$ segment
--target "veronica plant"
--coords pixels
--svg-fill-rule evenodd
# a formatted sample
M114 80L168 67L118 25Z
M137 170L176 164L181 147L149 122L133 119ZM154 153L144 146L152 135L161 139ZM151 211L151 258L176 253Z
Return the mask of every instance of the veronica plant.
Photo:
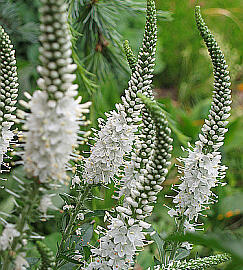
M150 243L147 231L151 225L143 220L151 214L159 192L166 175L172 148L170 135L171 131L163 111L154 100L151 86L156 40L156 22L154 1L148 0L147 17L143 42L137 61L127 41L124 47L132 73L129 83L121 104L116 105L117 110L108 113L106 121L100 119L100 130L95 132L94 144L89 157L85 159L79 183L83 181L86 185L97 184L106 185L114 181L119 202L113 212L105 214L105 219L109 224L106 228L98 226L96 231L99 235L99 244L91 249L92 255L91 262L85 260L85 254L80 249L80 260L83 264L83 269L130 269L134 264L137 253L142 250L144 246ZM221 51L202 20L197 7L196 18L199 29L206 40L210 50L215 68L215 92L209 116L204 126L194 149L189 149L189 158L179 159L185 163L185 168L180 168L184 173L176 195L173 200L176 209L170 209L169 214L176 217L177 231L195 231L196 222L201 211L206 209L206 204L213 202L211 188L219 184L218 179L224 176L225 167L220 165L220 155L219 148L222 144L225 127L228 116L230 101L229 78ZM230 257L225 254L193 261L185 262L174 261L179 248L191 248L190 243L171 243L171 252L164 254L163 263L157 268L168 269L203 269L227 261ZM77 225L76 234L82 236L82 228ZM78 205L68 208L72 212L76 210ZM210 36L209 42L205 36Z
M212 188L226 183L221 182L225 175L226 167L221 165L221 154L219 150L223 143L224 135L227 131L226 125L228 124L227 118L231 115L229 113L231 103L230 77L224 57L217 43L205 24L200 14L200 8L197 6L195 12L197 25L201 35L203 38L208 49L214 68L214 90L213 99L208 117L205 122L199 135L199 140L195 143L195 147L188 148L188 157L179 159L185 165L178 168L182 174L181 183L177 188L177 193L173 199L173 203L175 204L175 208L170 210L169 214L175 217L178 231L193 231L197 230L197 226L203 225L198 223L198 219L199 215L203 215L203 211L207 209L209 204L214 203L217 196L213 193ZM188 242L183 244L190 249ZM172 257L176 254L173 251Z
M74 83L75 77L74 72L76 65L72 63L71 38L66 19L66 7L63 0L42 0L40 9L41 29L40 65L38 69L41 78L37 81L40 90L35 91L32 97L28 94L29 102L21 102L30 112L19 111L19 116L24 117L24 149L21 153L25 175L21 177L13 176L18 183L18 190L8 190L15 198L15 209L6 219L1 218L3 229L0 238L0 247L1 263L4 270L15 269L25 269L30 266L26 257L28 240L41 238L37 232L33 232L31 224L42 218L48 218L48 208L55 208L52 203L53 188L68 182L67 169L72 173L70 194L65 193L60 195L64 202L61 226L61 239L58 243L56 256L43 242L36 242L36 247L40 255L40 269L77 269L124 270L133 269L137 254L143 250L145 246L151 244L155 232L147 219L152 213L170 165L172 146L171 130L166 115L153 96L152 85L157 35L155 0L147 0L147 12L144 36L139 55L135 57L128 43L123 45L131 71L131 77L120 104L116 104L116 109L107 113L105 119L99 119L99 129L94 131L89 156L84 158L73 152L73 148L86 141L81 135L88 136L85 132L79 130L80 126L86 124L82 114L88 112L89 103L80 105L80 97L76 99L78 86ZM216 196L211 189L221 184L220 180L225 176L226 167L221 165L221 157L220 148L223 143L231 101L229 77L224 57L215 40L202 19L197 6L196 11L196 21L200 32L208 48L214 67L215 86L211 108L194 147L189 147L187 157L178 159L183 164L178 169L182 173L180 184L175 188L176 194L173 198L174 207L169 209L169 215L175 218L177 232L196 231L201 225L198 221L210 203L214 202ZM188 255L192 246L190 243L169 242L165 251L153 269L205 269L229 260L231 256L224 254L186 261L179 261L177 255L181 249L188 249ZM117 202L111 211L95 210L88 201L94 198L93 192L94 187L114 188ZM14 91L6 87L9 68L1 70L1 82L3 87L3 106L10 112L15 111L7 105L8 90L11 98L9 102L13 107L16 91L16 83L12 84ZM90 218L96 217L96 213L104 217L104 225L94 225ZM3 51L1 57L10 57L9 50ZM3 35L2 46L6 46L7 35ZM91 246L93 228L97 235ZM3 111L4 119L12 119ZM9 62L3 61L4 66ZM11 123L6 127L11 128Z

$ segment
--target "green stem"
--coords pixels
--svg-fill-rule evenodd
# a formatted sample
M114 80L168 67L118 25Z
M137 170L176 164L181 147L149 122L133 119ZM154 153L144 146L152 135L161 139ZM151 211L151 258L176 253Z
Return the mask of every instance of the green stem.
M173 261L175 258L176 253L179 247L180 247L180 243L178 242L174 242L174 245L170 254L170 261ZM184 227L185 218L183 215L182 217L177 228L177 232L180 233L183 231Z
M22 240L22 237L25 225L31 215L34 205L35 207L35 202L36 198L39 198L39 186L35 181L31 186L31 188L27 194L27 200L25 200L25 204L18 218L16 225L16 230L20 233L19 237L14 238L13 242L10 248L6 253L3 260L3 266L2 270L9 270L9 268L11 260L11 253L15 254L18 243Z
M66 246L66 242L69 238L73 230L75 220L80 208L83 204L84 200L88 194L90 190L90 185L86 185L83 192L79 194L78 201L74 210L71 214L70 217L68 224L66 227L65 231L62 233L62 237L56 256L56 265L55 269L59 269L61 263L59 262L60 260L60 256L65 248Z

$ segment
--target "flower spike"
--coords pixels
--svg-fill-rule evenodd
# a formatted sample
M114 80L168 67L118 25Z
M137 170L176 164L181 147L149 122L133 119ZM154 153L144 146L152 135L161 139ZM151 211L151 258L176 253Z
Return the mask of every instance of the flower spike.
M173 261L167 265L160 266L156 266L155 265L154 270L205 270L223 263L227 262L231 260L231 257L227 254L216 254L218 255L214 255L207 257L203 258L191 259L188 261L179 261L173 262ZM147 269L150 270L150 269L151 268Z
M201 17L200 11L200 7L196 7L195 14L198 28L208 48L214 68L214 80L215 78L213 99L208 117L205 122L199 135L199 140L195 143L195 147L187 149L188 153L188 157L178 159L184 164L179 168L183 174L181 178L182 183L178 186L177 193L173 200L176 210L172 209L168 212L170 216L180 217L182 219L178 224L178 228L183 228L184 232L189 231L195 232L199 215L203 215L202 211L208 209L208 205L214 203L217 196L213 193L211 189L219 185L224 185L221 181L225 175L226 167L221 165L221 153L217 150L223 145L224 135L227 130L225 127L228 123L227 119L229 115L231 100L231 91L229 88L230 84L229 79L229 72L226 70L227 66L223 55L216 41ZM188 249L192 248L189 243L182 243ZM180 226L181 222L184 226Z
M8 35L5 32L2 26L0 26L0 80L0 109L1 107L0 115L0 174L1 172L1 166L3 162L4 157L9 148L11 140L13 139L14 134L11 128L14 122L13 121L15 118L14 112L16 108L15 105L17 101L18 91L18 85L17 70L15 56L15 50L14 50Z
M165 115L160 107L153 101L143 95L139 94L138 95L141 99L145 105L150 117L151 117L154 124L153 129L155 129L154 149L149 159L145 158L144 152L138 151L138 155L133 155L133 159L131 164L128 168L134 167L133 171L126 170L125 179L123 179L124 183L120 191L120 197L124 194L131 196L134 188L136 189L137 182L139 182L139 189L137 194L136 199L140 200L142 204L141 206L142 208L148 204L152 204L156 201L158 192L162 189L161 185L165 179L168 169L170 162L172 147L172 139L170 135L171 131L168 126L168 122ZM147 138L145 137L142 144L145 151L150 148L151 144L151 137ZM152 211L152 207L145 207L146 209L150 208L151 211L145 211L145 216ZM143 163L144 168L141 168L141 163ZM149 123L148 118L145 122ZM140 134L141 136L145 134ZM141 199L141 194L143 194Z
M41 263L40 270L53 269L55 266L55 257L53 253L43 242L37 241L36 244L37 249L41 257Z
M151 116L149 111L141 101L136 94L140 93L153 99L151 87L156 40L157 29L156 26L156 13L154 0L147 0L147 16L143 44L138 57L138 61L135 67L135 71L132 71L131 79L128 87L122 100L123 104L117 105L117 111L120 116L124 115L125 122L130 128L127 132L133 131L134 137L130 145L130 150L128 153L128 160L132 159L130 163L124 160L125 170L125 175L121 176L124 183L121 185L120 196L122 192L126 195L122 205L116 208L117 216L113 217L107 213L106 218L110 224L107 229L101 228L99 232L103 235L99 238L100 247L92 249L93 259L86 269L129 269L134 262L136 252L146 244L144 229L151 226L142 220L150 214L153 208L151 205L145 205L141 202L145 199L139 195L141 190L135 183L138 180L137 184L143 189L145 188L139 181L136 176L143 178L146 172L145 167L149 159L153 154L154 138L155 134L154 130L154 121ZM146 190L146 195L152 204L155 200L155 196L162 187L153 183L151 190ZM98 136L95 147L93 147L91 156L96 149L99 142L104 143L104 136ZM123 133L123 128L119 127L121 125L115 125L113 120L113 126L108 127L111 131L119 128L120 135ZM109 117L100 132L105 130L111 123ZM142 166L136 167L134 160L139 163L138 159L141 159ZM129 176L133 182L131 191L129 188ZM107 172L112 168L111 163L108 163ZM119 142L118 134L116 134L117 142ZM112 162L117 159L113 155ZM158 122L158 127L162 122ZM110 148L110 144L105 147ZM149 172L162 168L157 168ZM154 193L153 188L157 190ZM139 134L137 137L137 129Z
M31 113L27 115L26 128L27 129L24 159L26 172L31 176L39 177L40 182L47 182L50 178L54 180L65 181L67 177L65 167L71 156L73 148L78 142L78 134L80 121L82 114L86 112L89 104L79 104L82 98L74 99L77 94L78 85L72 83L76 77L74 73L77 64L73 64L71 56L72 52L71 47L71 38L67 22L66 5L63 0L42 0L42 6L40 7L41 31L40 42L41 40L40 55L41 66L37 68L41 78L37 81L38 85L41 90L35 91L33 96L28 105L30 107Z
M202 132L199 136L200 141L205 145L205 151L209 152L216 151L223 145L224 135L227 131L225 127L229 121L226 120L230 115L231 106L230 108L231 101L231 91L229 88L231 84L229 74L224 56L211 32L209 30L201 16L200 11L200 6L195 7L195 14L197 26L200 33L207 47L213 64L214 72L214 90L213 101L209 113L208 118L202 128Z
M137 119L141 112L141 104L137 97L137 93L139 92L153 99L152 87L151 85L153 76L155 56L157 39L156 11L155 4L155 0L147 0L147 14L146 19L145 30L142 45L138 55L137 63L135 67L135 71L131 73L131 78L128 84L128 88L125 92L125 94L122 98L123 103L125 110L128 115L128 120L131 122L136 122L141 119Z
M231 257L227 254L216 254L218 255L213 255L208 257L202 258L192 259L187 262L178 262L175 269L186 270L205 270L217 265L218 265L231 260Z
M135 67L135 71L131 73L131 78L128 84L128 88L122 98L122 104L116 104L117 112L114 111L108 114L106 122L104 120L100 120L100 132L96 131L95 142L90 157L85 160L84 179L86 183L109 183L116 173L122 159L124 155L130 152L136 137L133 133L136 133L141 120L142 109L143 105L137 96L137 92L141 92L142 94L152 96L151 88L153 67L157 35L155 2L153 0L147 0L147 13L145 30L142 47L139 54L137 63ZM147 127L148 136L155 136L151 124L151 118ZM123 147L125 138L127 138L127 143L124 144L130 147ZM152 152L147 150L147 156ZM146 108L142 114L146 114ZM119 128L115 127L118 122ZM152 151L153 143L150 147ZM110 134L107 133L109 129Z

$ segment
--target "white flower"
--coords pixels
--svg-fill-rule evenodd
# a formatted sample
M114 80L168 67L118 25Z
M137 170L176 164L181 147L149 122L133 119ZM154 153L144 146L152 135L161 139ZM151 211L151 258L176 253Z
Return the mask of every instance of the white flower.
M187 158L183 158L179 159L184 163L184 168L181 168L184 174L181 178L182 182L178 187L178 194L174 197L173 201L175 205L176 209L174 210L170 209L169 214L173 216L177 214L186 216L189 219L185 221L185 231L194 231L193 225L188 222L193 221L197 221L199 216L203 210L205 210L207 205L213 202L212 196L214 195L212 189L220 184L219 179L223 178L225 174L225 167L220 165L221 160L221 156L219 152L205 153L204 152L203 144L199 141L197 141L194 150L188 149L189 154Z
M83 229L79 228L77 229L76 229L75 233L76 231L76 235L82 235L82 230Z
M82 261L83 257L79 252L79 250L75 250L75 256L74 254L73 259L78 261Z
M95 269L106 270L111 270L114 268L112 268L109 266L108 266L106 261L102 260L103 259L99 257L95 257L95 259L84 269L91 270Z
M183 242L181 245L181 247L183 247L187 249L187 250L191 250L192 248L192 244L191 244L188 242Z
M134 247L142 247L144 243L143 242L144 238L144 234L142 233L142 229L141 227L137 225L135 225L131 226L128 230L127 237L131 242Z
M66 163L68 162L72 153L72 147L77 143L78 137L77 133L79 129L78 119L81 113L79 106L79 100L74 100L72 97L66 96L55 102L55 104L50 106L48 94L45 92L35 91L32 99L30 102L31 113L27 115L26 126L28 131L26 135L25 153L23 158L25 162L25 168L28 173L39 178L41 182L45 182L50 178L56 180L63 181L67 178L65 168Z
M85 218L84 213L78 213L77 215L77 219L80 220L84 220Z
M132 225L128 225L123 221L119 215L117 218L111 218L111 223L108 227L108 230L104 233L106 234L99 239L100 244L99 248L90 249L96 261L96 263L91 264L94 268L90 269L102 269L104 268L95 268L94 265L97 267L97 263L96 257L102 265L105 261L109 267L112 267L108 269L128 269L132 265L135 254L138 248L144 246L145 235L142 231L143 228L137 224Z
M1 236L0 237L0 250L4 250L8 249L11 245L13 241L14 238L20 236L20 233L15 229L15 225L13 224L8 223L5 227L3 231Z
M80 177L79 179L79 175L78 177L77 175L73 177L72 180L72 187L75 187L76 183L78 186L81 182Z
M26 268L30 266L29 265L28 263L24 258L26 254L25 253L22 253L18 254L15 260L15 266L14 270L23 270L28 269Z
M13 124L8 123L7 125L5 122L5 124L0 131L1 132L0 135L0 167L3 162L3 159L5 154L8 150L11 142L14 136L14 134L10 129L12 125Z
M178 215L177 211L172 208L168 211L168 213L171 217L176 216Z
M193 223L192 225L188 220L185 220L184 225L184 232L195 232L195 228Z
M123 196L121 195L129 196L131 195L131 191L135 189L136 191L136 184L139 180L139 175L135 167L135 164L133 160L129 162L125 162L124 166L125 166L124 172L124 176L122 178L122 185L120 189L119 190L119 197Z
M124 155L132 150L132 146L135 138L134 132L135 133L138 127L131 125L129 125L126 120L126 113L117 106L117 112L113 111L109 114L107 114L107 120L105 124L101 126L101 130L96 134L95 143L91 150L91 156L85 160L85 168L83 176L85 182L92 184L93 183L110 183L112 179L117 172L119 167L124 163L123 159Z
M63 208L63 210L69 210L74 208L74 205L64 205Z
M40 57L41 65L37 69L41 77L36 81L42 91L35 91L31 100L26 106L31 109L27 117L25 126L27 130L24 158L25 169L30 176L38 177L41 182L47 182L49 179L58 180L62 182L67 179L66 170L67 163L71 157L73 147L77 145L78 141L79 124L83 122L82 117L82 113L86 113L90 103L80 105L81 97L76 100L74 98L77 94L78 85L72 83L76 77L73 73L77 66L73 62L71 56L72 52L71 47L71 36L67 21L66 8L66 4L56 1L43 1L43 5L40 9L41 24L40 28L41 32L40 40L41 44L40 50Z
M51 198L52 196L53 198L54 194L46 194L41 197L40 204L38 208L40 212L42 212L44 217L48 216L47 215L47 211L48 209L52 209L57 210L57 209L53 204Z

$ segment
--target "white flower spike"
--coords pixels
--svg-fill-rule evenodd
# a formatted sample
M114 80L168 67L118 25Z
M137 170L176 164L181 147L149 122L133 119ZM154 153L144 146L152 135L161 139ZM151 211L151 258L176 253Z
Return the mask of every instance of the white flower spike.
M15 117L14 112L16 108L15 105L17 101L18 91L18 87L17 70L15 56L15 50L14 50L8 35L5 32L1 25L0 28L0 174L1 172L1 166L4 162L4 158L6 154L9 149L10 143L15 135L11 129L14 122Z
M40 48L40 60L42 65L38 67L38 71L41 77L38 81L38 85L41 90L35 91L33 96L28 105L31 111L27 116L26 122L25 126L27 130L26 137L25 152L23 157L26 171L30 176L38 177L41 182L47 182L51 179L63 182L67 179L66 170L67 162L70 160L73 148L77 145L78 139L79 124L81 123L82 113L86 113L90 104L80 104L81 98L73 99L77 94L78 85L72 83L76 77L74 73L77 64L73 64L71 56L72 52L71 47L71 38L67 24L66 5L63 0L52 1L50 0L42 0L43 5L40 9L41 18L41 32L40 41L42 46Z

